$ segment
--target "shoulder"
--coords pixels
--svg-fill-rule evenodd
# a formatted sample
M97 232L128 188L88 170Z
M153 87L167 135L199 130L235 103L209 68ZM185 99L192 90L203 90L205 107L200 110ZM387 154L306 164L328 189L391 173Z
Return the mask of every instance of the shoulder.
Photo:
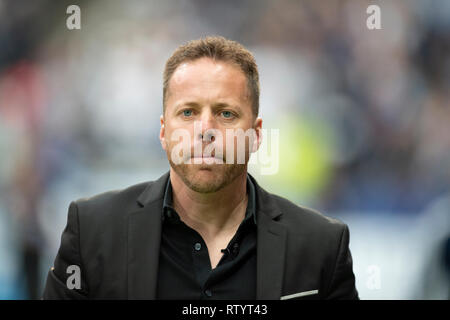
M306 234L329 233L341 233L347 228L346 224L339 220L328 216L316 210L296 204L289 200L279 195L274 194L261 187L255 179L250 174L250 178L255 186L257 201L257 205L259 209L266 212L270 217L275 218L277 222L287 227L288 231L291 231L297 233L301 232Z
M284 214L287 214L288 219L300 219L305 222L322 225L343 225L343 222L337 219L328 216L314 209L303 206L296 204L291 201L278 195L270 194L276 202L278 206Z
M322 263L333 265L338 253L347 248L350 240L350 233L347 224L337 219L328 216L316 210L298 205L282 197L275 195L271 195L272 201L274 201L278 210L282 213L279 217L277 223L283 226L286 231L287 240L288 254L293 257L297 257L300 253L306 256L315 257L316 261L327 261Z
M314 238L318 237L323 238L329 237L333 238L333 241L341 237L344 231L348 229L347 225L345 223L338 219L330 217L319 211L304 206L298 205L287 199L277 195L269 194L269 195L276 204L276 207L280 210L282 214L280 217L279 222L287 227L292 233L300 233L309 237Z
M118 213L128 212L139 208L137 201L140 194L148 187L152 185L153 181L146 181L148 182L143 182L121 189L111 190L88 197L84 197L73 201L72 205L75 205L80 215L96 216L100 217L105 215L109 216Z

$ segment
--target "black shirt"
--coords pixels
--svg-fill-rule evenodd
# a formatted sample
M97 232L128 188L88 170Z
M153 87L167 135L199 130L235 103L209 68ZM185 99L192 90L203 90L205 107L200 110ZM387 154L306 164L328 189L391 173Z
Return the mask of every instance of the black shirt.
M198 232L188 226L181 220L173 207L172 188L169 177L166 188L162 216L162 232L159 263L157 292L156 299L228 299L251 300L256 299L256 226L255 191L253 183L247 177L247 184L248 202L245 216L236 233L230 241L226 248L222 249L223 255L216 268L212 269L206 244Z

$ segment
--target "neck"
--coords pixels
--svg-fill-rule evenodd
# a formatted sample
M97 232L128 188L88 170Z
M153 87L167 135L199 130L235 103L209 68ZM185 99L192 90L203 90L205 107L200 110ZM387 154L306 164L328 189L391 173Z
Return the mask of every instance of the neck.
M181 219L188 225L199 232L213 235L231 230L237 227L244 218L248 200L246 189L247 183L247 171L244 172L231 183L220 190L212 193L201 193L194 191L185 185L181 178L170 168L170 176L173 192L173 201L175 209L178 213Z

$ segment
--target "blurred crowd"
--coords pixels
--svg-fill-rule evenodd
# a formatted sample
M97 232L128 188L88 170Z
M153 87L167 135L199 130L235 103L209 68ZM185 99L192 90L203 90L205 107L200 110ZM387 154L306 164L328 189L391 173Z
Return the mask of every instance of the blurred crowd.
M229 1L190 0L174 1L3 1L0 7L0 298L39 298L46 272L41 266L47 255L54 258L69 202L79 197L125 186L154 178L169 168L158 139L159 121L162 105L162 73L165 61L177 46L189 40L212 34L224 36L241 42L253 52L259 67L261 82L260 114L265 128L280 129L279 172L272 176L259 176L257 169L252 171L266 188L295 202L329 212L355 212L366 215L382 212L388 215L418 216L439 198L449 196L450 189L450 1L356 1L233 0ZM381 7L381 30L368 30L366 7L375 3ZM77 3L81 10L81 30L68 30L66 7ZM19 279L10 279L12 275L24 275Z

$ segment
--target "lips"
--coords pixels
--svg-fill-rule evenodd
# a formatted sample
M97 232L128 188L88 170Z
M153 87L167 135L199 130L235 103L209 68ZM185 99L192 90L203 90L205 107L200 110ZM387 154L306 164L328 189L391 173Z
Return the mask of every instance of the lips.
M203 156L195 157L195 156L190 158L194 159L198 158L196 159L207 159L209 158L214 159L218 158L216 159L220 159L219 157L211 156Z
M204 161L207 160L211 162L214 162L214 164L220 164L225 162L225 160L221 158L212 156L203 156L197 157L193 156L195 157L191 157L191 159L202 159L202 162L206 162ZM220 160L221 162L221 163L219 162Z
M197 157L193 151L192 154L194 155L190 157L193 159L198 158L198 159L202 158L203 159L210 159L208 158L215 159L222 159L223 161L222 157L216 157L215 153L213 150L210 155L206 155L208 156L202 154L202 155L198 156Z

